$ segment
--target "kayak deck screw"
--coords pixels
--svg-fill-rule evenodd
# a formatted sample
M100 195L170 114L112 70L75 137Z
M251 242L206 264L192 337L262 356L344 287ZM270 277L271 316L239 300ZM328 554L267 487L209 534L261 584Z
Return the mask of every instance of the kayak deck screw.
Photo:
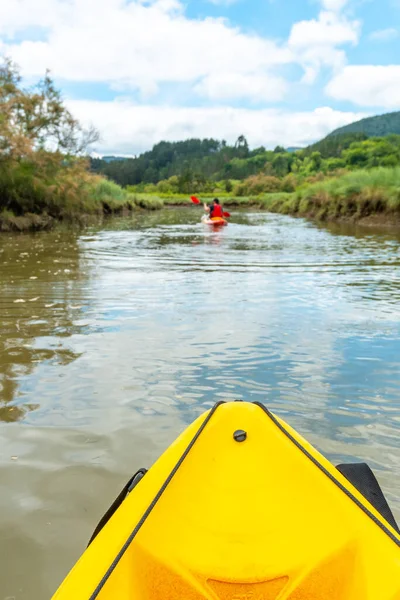
M234 440L238 442L243 442L246 440L247 436L247 432L243 430L236 430L233 435Z

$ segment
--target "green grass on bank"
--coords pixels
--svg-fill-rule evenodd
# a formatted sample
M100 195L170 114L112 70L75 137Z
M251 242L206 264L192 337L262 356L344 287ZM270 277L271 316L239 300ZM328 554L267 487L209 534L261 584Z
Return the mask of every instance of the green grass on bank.
M353 171L318 182L300 186L297 190L291 193L279 192L243 197L226 196L220 198L225 207L253 207L283 214L306 216L321 219L332 219L351 218L355 220L376 214L385 214L400 218L400 167L392 168L375 168L377 169ZM183 195L173 195L153 196L142 194L136 194L136 202L141 202L144 208L147 208L146 203L159 207L173 205L190 205L190 199ZM201 201L208 202L213 198L200 196Z
M142 208L150 209L161 208L171 206L178 207L193 206L189 196L180 194L161 195L156 195L141 193L134 193L135 203ZM263 203L263 196L243 197L226 196L224 197L220 195L218 197L224 207L251 207L262 207ZM198 195L199 199L203 202L210 203L215 196L208 196Z
M356 220L378 214L396 217L400 217L400 167L394 168L380 168L350 172L344 175L309 185L290 194L273 194L264 198L264 208L273 212L303 216L308 216L322 220L348 218Z
M51 227L57 221L84 223L86 215L120 214L125 211L156 210L171 206L192 206L190 198L184 194L163 195L132 193L116 184L97 175L79 173L79 178L73 178L73 171L57 177L56 181L40 180L30 170L14 173L13 179L0 172L0 191L9 201L0 213L0 231L39 229ZM390 168L353 171L312 183L304 184L291 193L285 192L266 193L252 196L220 196L221 202L225 208L256 208L282 214L315 218L320 220L359 219L373 215L386 215L394 220L400 218L400 167ZM210 202L214 196L199 196L201 201Z

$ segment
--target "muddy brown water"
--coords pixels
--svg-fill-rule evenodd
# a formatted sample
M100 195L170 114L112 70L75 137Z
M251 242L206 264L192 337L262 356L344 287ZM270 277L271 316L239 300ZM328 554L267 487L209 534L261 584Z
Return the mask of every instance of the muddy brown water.
M49 598L83 550L97 522L130 475L142 466L148 467L188 423L219 399L244 399L262 401L290 423L336 463L357 458L370 462L398 519L400 515L400 239L392 233L343 227L320 228L303 220L254 212L233 214L229 227L216 233L202 227L197 211L172 210L114 220L82 231L60 230L32 235L0 235L0 600L41 600Z

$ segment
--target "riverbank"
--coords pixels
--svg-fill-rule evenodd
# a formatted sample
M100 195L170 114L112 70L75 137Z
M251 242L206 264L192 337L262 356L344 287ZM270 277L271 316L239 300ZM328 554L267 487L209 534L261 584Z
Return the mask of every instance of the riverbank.
M146 210L151 211L163 208L165 204L162 199L142 197L127 192L115 183L108 181L101 177L96 176L88 185L75 194L71 193L68 201L58 202L56 198L49 195L40 203L35 202L30 205L28 210L24 210L25 203L21 201L14 210L4 209L0 212L0 232L27 232L48 230L61 223L77 226L84 226L100 218L130 214L135 211Z
M376 168L378 169L354 171L313 183L302 184L292 193L279 192L248 196L233 196L223 192L219 196L225 208L254 208L275 213L307 218L323 222L347 222L396 227L400 227L400 168ZM167 207L192 207L190 200L186 194L159 194L131 193L118 185L99 176L90 175L82 189L66 194L65 202L57 202L47 195L41 204L20 204L18 213L8 210L0 211L0 231L33 231L52 228L59 221L83 226L94 217L118 215L140 210L155 211ZM208 202L212 201L212 195L201 196L202 201ZM23 211L24 206L29 206L27 212ZM41 210L34 212L39 205Z
M50 196L42 199L41 203L35 202L29 205L28 210L23 210L28 204L20 199L15 210L3 209L0 213L0 232L24 232L46 230L51 229L59 223L63 223L78 226L84 226L97 219L105 217L125 215L135 212L146 211L156 211L168 207L193 207L187 195L166 196L162 197L148 194L129 193L118 185L101 177L94 176L95 181L75 195L71 194L69 202L64 201L60 202ZM227 206L260 207L260 198L227 198L223 201ZM213 198L204 198L204 200L210 202Z
M90 219L136 210L161 208L163 204L161 200L151 202L137 197L128 190L98 174L91 172L89 156L91 145L99 140L99 134L93 127L85 128L76 120L64 104L61 94L56 88L48 73L35 85L27 89L22 87L22 80L18 68L6 58L0 61L0 98L1 108L0 131L1 146L0 151L0 231L31 231L48 229L58 223L84 224Z
M367 170L359 170L345 173L338 176L327 178L321 181L301 185L294 192L288 193L282 192L263 194L256 196L230 196L224 193L219 196L224 206L229 208L240 207L250 207L277 213L308 218L324 222L359 222L366 225L379 225L400 227L400 168L382 168ZM162 203L162 206L176 206L188 204L187 196L180 195L166 195L154 196L143 194L137 194L149 203ZM212 198L200 197L207 202Z
M267 210L279 213L305 217L321 221L344 221L387 224L400 226L400 168L376 168L378 169L354 171L303 187L290 194L272 194L264 199L264 205Z

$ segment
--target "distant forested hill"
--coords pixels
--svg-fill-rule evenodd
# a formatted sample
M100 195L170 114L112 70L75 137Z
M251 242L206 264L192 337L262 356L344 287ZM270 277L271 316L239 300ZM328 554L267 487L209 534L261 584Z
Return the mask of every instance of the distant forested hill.
M334 135L330 135L320 141L315 143L304 149L304 154L308 156L315 152L319 152L323 158L340 157L343 151L350 147L351 144L355 142L365 141L368 137L367 135L361 132L344 132Z
M400 134L400 111L396 112L388 113L367 118L361 120L335 130L327 137L330 137L344 134L357 133L362 133L369 137L381 137L393 134Z
M394 134L400 134L400 112L395 112L366 118L335 130L326 137L305 149L305 153L309 155L313 152L320 152L323 158L335 157L339 157L343 151L350 147L353 142L359 142L367 139L371 137L385 137Z
M277 153L286 151L282 148L276 149L275 155L273 151L268 152L262 147L250 150L245 136L240 136L234 145L228 145L224 140L206 139L190 139L185 141L173 142L161 141L150 150L135 158L128 158L124 160L110 160L110 156L102 159L91 158L91 167L93 172L100 172L122 185L136 185L142 183L155 183L176 176L189 180L195 179L199 182L208 179L215 180L233 178L240 179L258 172L265 164L270 156L274 157Z
M245 180L261 173L267 177L283 178L290 174L326 172L341 168L351 168L358 164L367 168L375 166L391 166L399 163L400 111L361 120L336 130L320 141L304 149L277 147L273 150L268 150L264 147L250 149L245 137L241 134L234 145L227 144L224 140L208 139L191 139L175 142L161 141L150 150L134 158L127 158L112 156L91 159L91 171L102 174L123 186L135 186L160 185L159 190L167 192L172 189L184 193L194 189L213 190L213 182L224 182L228 193L232 187L232 182Z

